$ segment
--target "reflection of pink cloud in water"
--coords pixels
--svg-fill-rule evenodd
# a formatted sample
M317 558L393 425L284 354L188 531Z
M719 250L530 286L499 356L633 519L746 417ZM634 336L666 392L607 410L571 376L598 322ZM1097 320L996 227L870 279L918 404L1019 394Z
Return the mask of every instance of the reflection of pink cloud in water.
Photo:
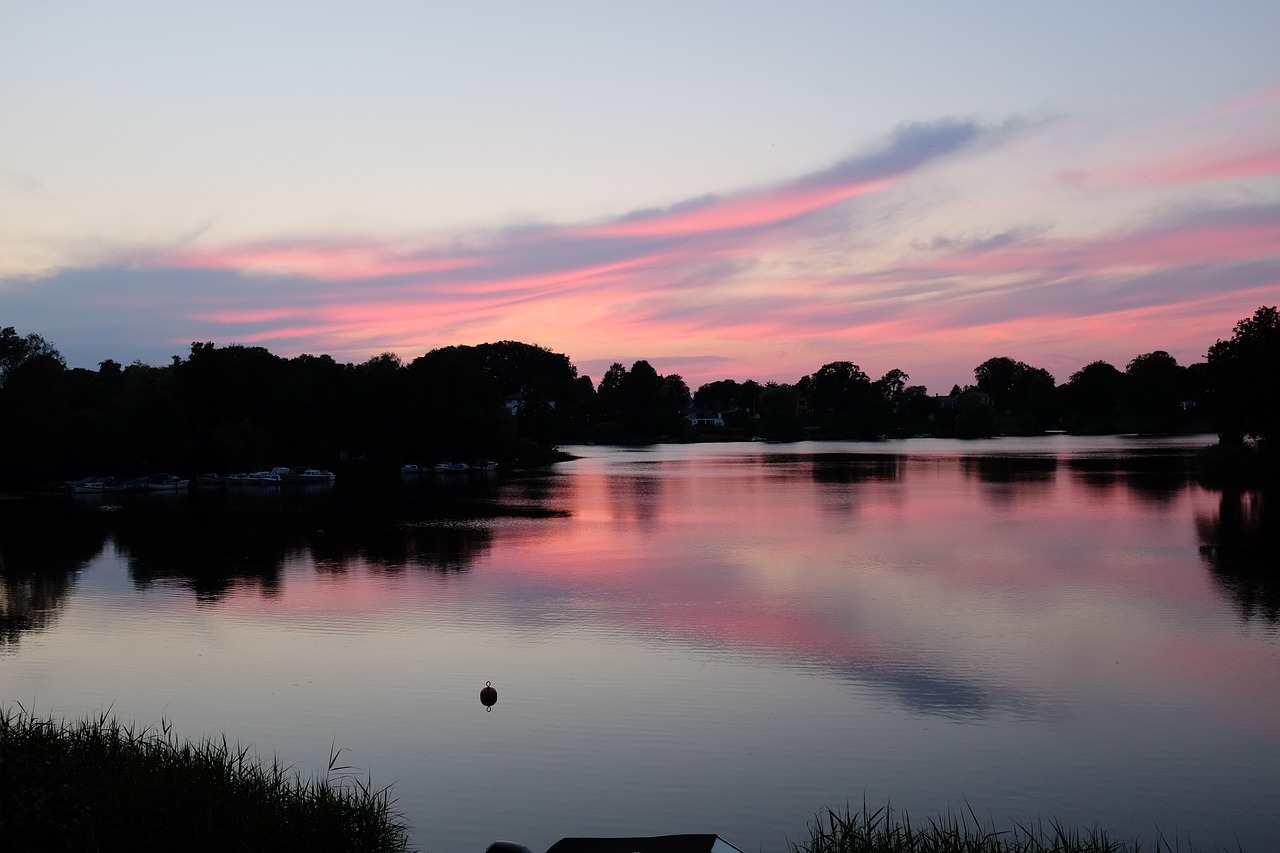
M1071 691L1103 701L1135 691L1234 715L1233 700L1256 710L1259 697L1280 690L1280 674L1264 658L1243 653L1230 628L1203 633L1221 599L1200 562L1194 516L1217 498L1193 488L1146 495L1120 471L1075 471L1064 461L1012 486L949 457L919 458L891 467L894 474L819 481L781 501L773 491L779 476L807 478L808 467L763 470L743 479L720 471L665 465L609 476L580 472L549 499L570 516L510 529L495 527L492 545L462 575L447 576L420 565L389 572L353 559L342 574L317 574L306 559L295 559L278 593L268 598L251 587L238 587L219 606L247 613L294 614L346 620L358 631L364 617L479 622L500 630L545 625L726 650L816 667L872 683L930 707L948 697L973 710ZM1131 531L1148 530L1163 543L1160 553L1134 548ZM1273 723L1252 713L1238 724L1258 728Z

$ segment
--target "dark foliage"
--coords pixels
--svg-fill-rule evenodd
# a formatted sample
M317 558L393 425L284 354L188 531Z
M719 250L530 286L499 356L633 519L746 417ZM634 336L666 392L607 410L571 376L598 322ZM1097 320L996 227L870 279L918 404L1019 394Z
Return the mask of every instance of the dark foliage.
M1104 361L1092 362L1057 388L1049 371L1000 355L974 368L975 384L935 397L896 368L874 381L853 361L830 362L792 385L727 379L705 384L692 394L680 375L660 375L648 361L612 365L595 387L565 356L539 346L511 341L439 348L406 363L388 352L359 365L341 364L324 354L281 358L260 347L193 342L189 356L162 367L102 361L98 370L68 369L55 348L38 335L0 329L0 483L10 486L72 479L93 473L127 477L158 471L250 471L281 465L393 469L402 463L489 458L507 463L540 464L553 460L556 444L586 441L632 443L696 438L871 439L929 434L970 438L1002 434L1037 434L1053 428L1080 433L1136 432L1165 433L1217 429L1224 444L1266 443L1280 424L1280 313L1265 306L1237 324L1232 339L1212 345L1206 363L1182 366L1164 350L1137 355L1122 372Z
M1252 316L1237 323L1231 340L1217 342L1209 349L1207 357L1210 391L1218 421L1220 440L1223 444L1241 444L1247 436L1265 444L1280 435L1280 312L1273 306L1259 308Z

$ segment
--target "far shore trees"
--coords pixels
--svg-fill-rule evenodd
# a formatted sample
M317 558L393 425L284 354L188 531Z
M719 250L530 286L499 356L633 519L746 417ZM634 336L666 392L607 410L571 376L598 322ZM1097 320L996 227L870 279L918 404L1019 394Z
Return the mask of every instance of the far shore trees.
M556 444L576 442L627 443L705 438L862 439L924 435L970 437L1060 429L1077 433L1135 432L1160 433L1216 429L1224 446L1274 443L1280 426L1280 315L1275 307L1262 307L1235 325L1233 336L1210 346L1206 362L1183 366L1163 349L1139 354L1121 370L1105 361L1091 361L1058 387L1049 371L1005 356L989 358L974 369L975 384L935 398L896 367L874 381L854 361L833 361L793 383L724 380L704 384L693 394L679 374L662 375L647 361L611 365L595 386L566 356L536 345L510 341L435 349L406 363L389 351L360 364L342 364L326 355L277 356L261 347L193 342L189 356L160 367L103 360L97 370L69 369L55 346L37 334L0 328L0 481L7 485L71 479L88 474L134 475L164 470L229 472L296 464L327 466L360 462L385 469L405 463L488 458L529 464L549 460Z
M1259 307L1252 316L1237 322L1231 339L1218 341L1209 349L1207 359L1210 391L1217 415L1220 442L1227 445L1241 445L1247 437L1264 444L1275 441L1280 434L1280 313L1273 307Z

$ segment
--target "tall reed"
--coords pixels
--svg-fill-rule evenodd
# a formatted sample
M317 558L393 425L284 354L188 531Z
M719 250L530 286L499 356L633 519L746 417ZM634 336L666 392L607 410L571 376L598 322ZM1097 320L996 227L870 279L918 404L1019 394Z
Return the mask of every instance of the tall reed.
M274 759L265 767L249 749L227 743L226 738L180 743L166 720L158 728L123 725L107 713L73 722L33 716L21 707L0 711L0 837L6 850L150 851L207 850L405 851L408 833L386 787L377 789L350 774L351 768L338 765L339 752L332 752L324 775L306 780Z
M1066 827L1055 821L1027 826L1015 823L1008 831L996 830L994 823L983 824L972 810L958 814L949 812L941 817L929 819L924 825L913 824L908 814L883 807L872 812L864 802L861 811L828 809L818 814L808 827L809 840L790 844L791 853L1141 853L1149 849L1153 853L1195 853L1190 846L1180 846L1176 839L1171 843L1158 830L1148 849L1139 841L1125 842L1112 839L1101 829L1080 830Z

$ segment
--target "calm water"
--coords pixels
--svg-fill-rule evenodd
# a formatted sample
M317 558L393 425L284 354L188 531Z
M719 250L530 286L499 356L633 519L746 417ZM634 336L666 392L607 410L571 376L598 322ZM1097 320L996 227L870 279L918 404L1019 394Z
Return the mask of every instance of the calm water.
M76 718L105 709L145 724L167 718L182 737L226 736L310 774L327 764L333 744L358 775L392 787L421 850L465 853L506 837L541 851L562 835L717 832L746 851L783 851L821 807L891 802L919 819L968 807L1003 828L1042 817L1151 841L1157 828L1199 846L1273 850L1280 841L1280 644L1275 511L1258 494L1209 491L1189 477L1188 453L1208 439L1045 438L959 443L925 440L871 444L719 445L567 449L583 457L536 476L401 479L318 491L140 496L110 505L82 497L33 506L0 502L3 628L0 632L0 703ZM487 681L500 691L491 713L477 699Z

